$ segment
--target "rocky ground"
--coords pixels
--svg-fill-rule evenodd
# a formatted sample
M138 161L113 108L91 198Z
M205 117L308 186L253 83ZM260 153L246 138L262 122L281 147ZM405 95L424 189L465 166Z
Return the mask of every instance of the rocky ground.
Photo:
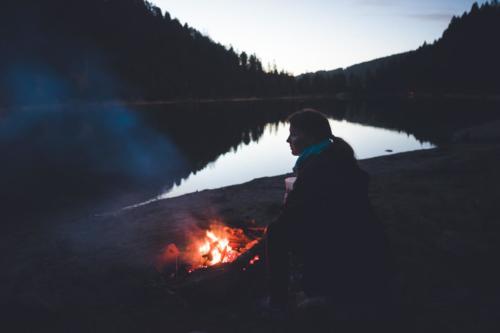
M8 325L9 331L113 331L220 332L287 331L296 326L294 317L282 322L258 317L253 303L263 292L258 270L241 280L240 275L224 279L220 272L206 279L215 284L186 281L198 287L186 293L172 285L157 269L156 260L168 244L174 242L182 247L186 229L207 226L214 218L232 226L267 225L279 212L284 190L284 176L257 179L244 184L190 194L126 210L63 220L56 223L42 223L2 235L1 250L3 254L1 285L3 325ZM488 128L490 136L477 138L477 130L457 134L455 143L435 149L397 154L360 161L361 166L371 174L370 198L383 223L396 258L406 323L405 332L490 332L498 325L500 308L500 274L497 267L500 251L500 212L498 205L500 194L500 141L497 132Z

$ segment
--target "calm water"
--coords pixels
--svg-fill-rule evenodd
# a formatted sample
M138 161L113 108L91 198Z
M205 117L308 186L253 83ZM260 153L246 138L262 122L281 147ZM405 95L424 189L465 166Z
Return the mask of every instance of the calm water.
M160 195L158 199L173 197L188 193L206 189L211 189L245 182L260 177L279 175L291 172L297 157L292 155L286 139L288 135L288 124L283 121L276 124L266 124L262 136L258 139L247 144L243 143L223 154L200 171L192 173L171 189ZM371 157L419 149L427 149L435 146L429 142L421 142L412 135L392 130L357 124L346 121L339 121L330 118L330 123L335 135L342 137L352 145L359 160Z
M295 162L287 143L288 127L285 120L290 113L305 107L312 107L324 112L329 118L335 135L342 137L352 145L359 159L418 149L425 149L446 142L454 131L499 117L497 104L466 103L398 101L394 102L350 103L327 100L302 100L246 103L217 103L135 107L131 106L110 106L57 109L14 110L0 115L0 194L4 215L24 213L35 214L41 211L52 213L70 207L77 209L84 207L101 211L128 206L154 199L172 197L196 191L246 182L255 178L290 173Z

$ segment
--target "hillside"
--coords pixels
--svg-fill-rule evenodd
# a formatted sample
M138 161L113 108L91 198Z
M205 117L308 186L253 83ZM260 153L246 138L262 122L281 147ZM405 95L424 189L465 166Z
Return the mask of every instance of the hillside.
M261 62L255 54L240 53L231 48L218 44L186 24L182 25L168 13L143 0L65 0L29 1L4 0L0 4L0 105L53 103L77 100L93 100L126 99L126 100L281 95L289 93L293 84L293 77L276 70L269 73L264 71Z
M470 10L459 17L454 17L440 38L431 44L424 44L416 50L372 60L345 68L306 74L295 77L276 69L265 71L257 56L218 44L187 24L182 24L168 13L143 0L72 0L70 6L66 0L26 1L4 0L0 5L0 106L36 104L50 104L83 101L123 100L128 101L244 97L254 96L261 97L293 95L332 95L343 92L358 93L397 94L497 94L500 90L500 47L495 37L500 31L500 7L497 0L480 5L474 4Z
M418 93L498 94L500 90L500 46L495 37L500 31L500 4L495 0L484 4L480 6L476 3L472 6L471 10L458 17L454 16L440 38L431 44L425 43L416 50L377 59L348 67L342 70L323 71L308 76L309 83L308 90L334 93L346 91L353 92L396 94ZM304 79L298 76L299 87ZM329 74L335 73L335 78Z

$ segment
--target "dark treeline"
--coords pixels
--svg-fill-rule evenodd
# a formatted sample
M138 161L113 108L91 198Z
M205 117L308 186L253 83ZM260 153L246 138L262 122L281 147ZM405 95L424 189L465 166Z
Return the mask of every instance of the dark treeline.
M165 12L143 0L64 0L28 1L5 0L0 3L0 105L32 104L119 99L128 101L147 100L282 96L289 95L334 95L339 93L405 95L409 94L478 93L498 93L500 89L500 46L495 37L500 31L500 7L497 0L480 5L474 4L470 10L459 17L454 17L440 39L431 44L424 44L417 50L378 59L346 68L305 74L294 77L273 67L266 70L257 56L218 44L186 24L182 25Z
M120 98L125 100L156 99L286 95L293 93L294 77L276 69L265 70L255 54L240 53L214 42L196 30L171 18L168 12L162 13L160 9L143 0L66 0L28 1L5 0L0 3L0 104L26 104L63 102L77 100L100 100Z
M480 6L475 2L470 10L459 17L454 16L441 38L430 44L425 43L417 50L382 58L342 69L312 73L300 76L298 80L299 92L309 93L314 92L333 94L341 92L414 95L429 93L433 94L456 93L460 94L495 93L500 93L500 44L497 37L500 32L500 6L498 1L494 0Z

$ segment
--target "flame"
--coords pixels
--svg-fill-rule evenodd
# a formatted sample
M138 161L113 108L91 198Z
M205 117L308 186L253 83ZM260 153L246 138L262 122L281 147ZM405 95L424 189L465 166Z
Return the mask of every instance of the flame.
M258 243L264 229L260 230L253 230L254 233L261 234L254 239L246 235L242 228L233 228L226 226L219 222L213 222L208 229L203 232L202 236L194 237L190 240L190 245L184 254L184 258L188 258L187 262L190 262L190 269L187 271L191 272L197 269L232 262L238 257ZM254 258L252 263L259 260Z
M199 252L202 258L205 258L206 260L203 266L212 266L221 263L225 263L233 261L240 254L232 248L229 244L229 239L217 236L213 231L207 230L206 233L206 238L203 244L199 248Z
M187 243L181 250L174 244L169 244L157 258L157 262L158 269L162 269L166 267L172 271L175 277L178 273L179 269L187 271L189 273L202 268L233 262L241 255L257 244L265 232L265 228L259 227L254 225L246 228L248 235L243 229L237 228L233 228L226 226L219 221L214 220L206 230L194 229L187 234ZM249 264L252 265L261 258L257 255L250 260Z

